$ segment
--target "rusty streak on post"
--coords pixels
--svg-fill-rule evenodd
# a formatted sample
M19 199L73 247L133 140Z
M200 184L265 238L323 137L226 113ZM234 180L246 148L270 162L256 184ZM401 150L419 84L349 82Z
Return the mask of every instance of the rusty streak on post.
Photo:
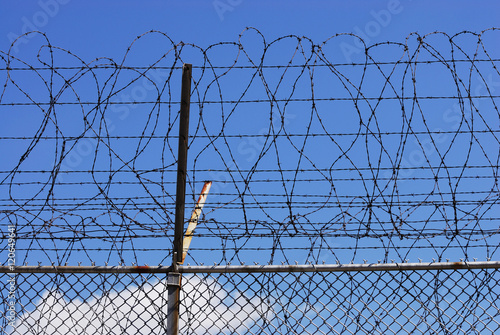
M182 252L183 250L182 241L184 230L185 193L186 189L187 155L189 132L189 118L190 104L191 84L192 64L184 64L183 67L182 77L181 98L179 129L178 152L177 186L176 193L175 227L173 246L173 263L175 264L182 261Z
M182 260L179 264L183 264L189 248L195 228L196 228L198 220L200 216L207 197L209 191L212 183L211 181L206 181L202 189L201 193L199 197L196 205L192 213L185 236L183 242L183 247Z

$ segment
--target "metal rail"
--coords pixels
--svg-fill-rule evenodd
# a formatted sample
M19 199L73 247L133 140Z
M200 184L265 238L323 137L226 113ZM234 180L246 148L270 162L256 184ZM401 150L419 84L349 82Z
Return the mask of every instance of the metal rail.
M279 272L283 273L290 272L351 272L396 271L431 270L484 269L500 269L500 261L475 261L473 262L443 262L421 263L382 263L360 264L316 264L294 265L220 265L208 266L204 265L198 266L178 266L178 272L187 274L190 273L270 273ZM163 273L167 274L173 271L172 266L16 266L13 271L10 266L0 266L0 273Z

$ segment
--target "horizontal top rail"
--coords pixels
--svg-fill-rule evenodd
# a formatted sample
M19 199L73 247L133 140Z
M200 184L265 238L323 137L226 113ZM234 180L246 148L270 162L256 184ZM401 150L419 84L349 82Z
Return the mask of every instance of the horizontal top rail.
M415 263L381 263L359 264L326 264L284 265L217 265L209 266L205 265L189 266L179 266L177 270L181 273L256 273L299 272L357 272L364 271L368 272L379 271L414 271L437 270L496 269L500 269L500 261L474 261L472 262L447 262ZM172 266L146 266L17 266L13 267L7 266L0 266L0 273L168 273L172 271Z

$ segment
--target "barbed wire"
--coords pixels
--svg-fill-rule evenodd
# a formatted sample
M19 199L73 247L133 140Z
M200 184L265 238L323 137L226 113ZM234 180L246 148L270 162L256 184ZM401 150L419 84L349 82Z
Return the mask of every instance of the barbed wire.
M43 33L34 33L41 41L35 53L22 55L0 50L0 106L3 122L0 173L0 219L3 226L15 225L19 262L69 263L84 262L168 263L171 256L175 194L176 152L182 63L193 63L193 82L189 152L187 212L193 208L204 181L214 181L187 260L193 263L258 262L262 263L377 260L489 258L497 255L500 238L499 212L500 190L498 185L500 153L498 95L500 76L495 40L498 28L477 33L465 32L451 36L438 32L422 36L412 33L403 43L389 42L368 46L357 36L342 33L318 44L308 38L290 35L268 42L258 30L249 27L236 42L219 43L205 47L175 41L163 33L154 30L136 38L119 61L103 57L88 62L67 50L52 45ZM365 48L354 62L344 62L338 44L353 38ZM0 234L5 241L8 234L6 227Z

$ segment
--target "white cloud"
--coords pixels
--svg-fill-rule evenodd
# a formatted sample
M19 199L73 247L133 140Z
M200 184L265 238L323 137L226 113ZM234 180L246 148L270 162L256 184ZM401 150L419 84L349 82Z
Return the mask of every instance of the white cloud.
M154 334L165 334L167 289L165 280L139 286L129 287L120 291L108 292L100 296L83 301L78 299L69 300L55 290L47 290L36 304L34 310L20 315L16 321L16 326L12 334ZM228 292L214 279L202 279L194 277L183 277L182 302L180 324L181 331L198 334L246 333L248 329L256 327L256 322L264 316L270 317L271 308L258 297L249 297L242 293Z

